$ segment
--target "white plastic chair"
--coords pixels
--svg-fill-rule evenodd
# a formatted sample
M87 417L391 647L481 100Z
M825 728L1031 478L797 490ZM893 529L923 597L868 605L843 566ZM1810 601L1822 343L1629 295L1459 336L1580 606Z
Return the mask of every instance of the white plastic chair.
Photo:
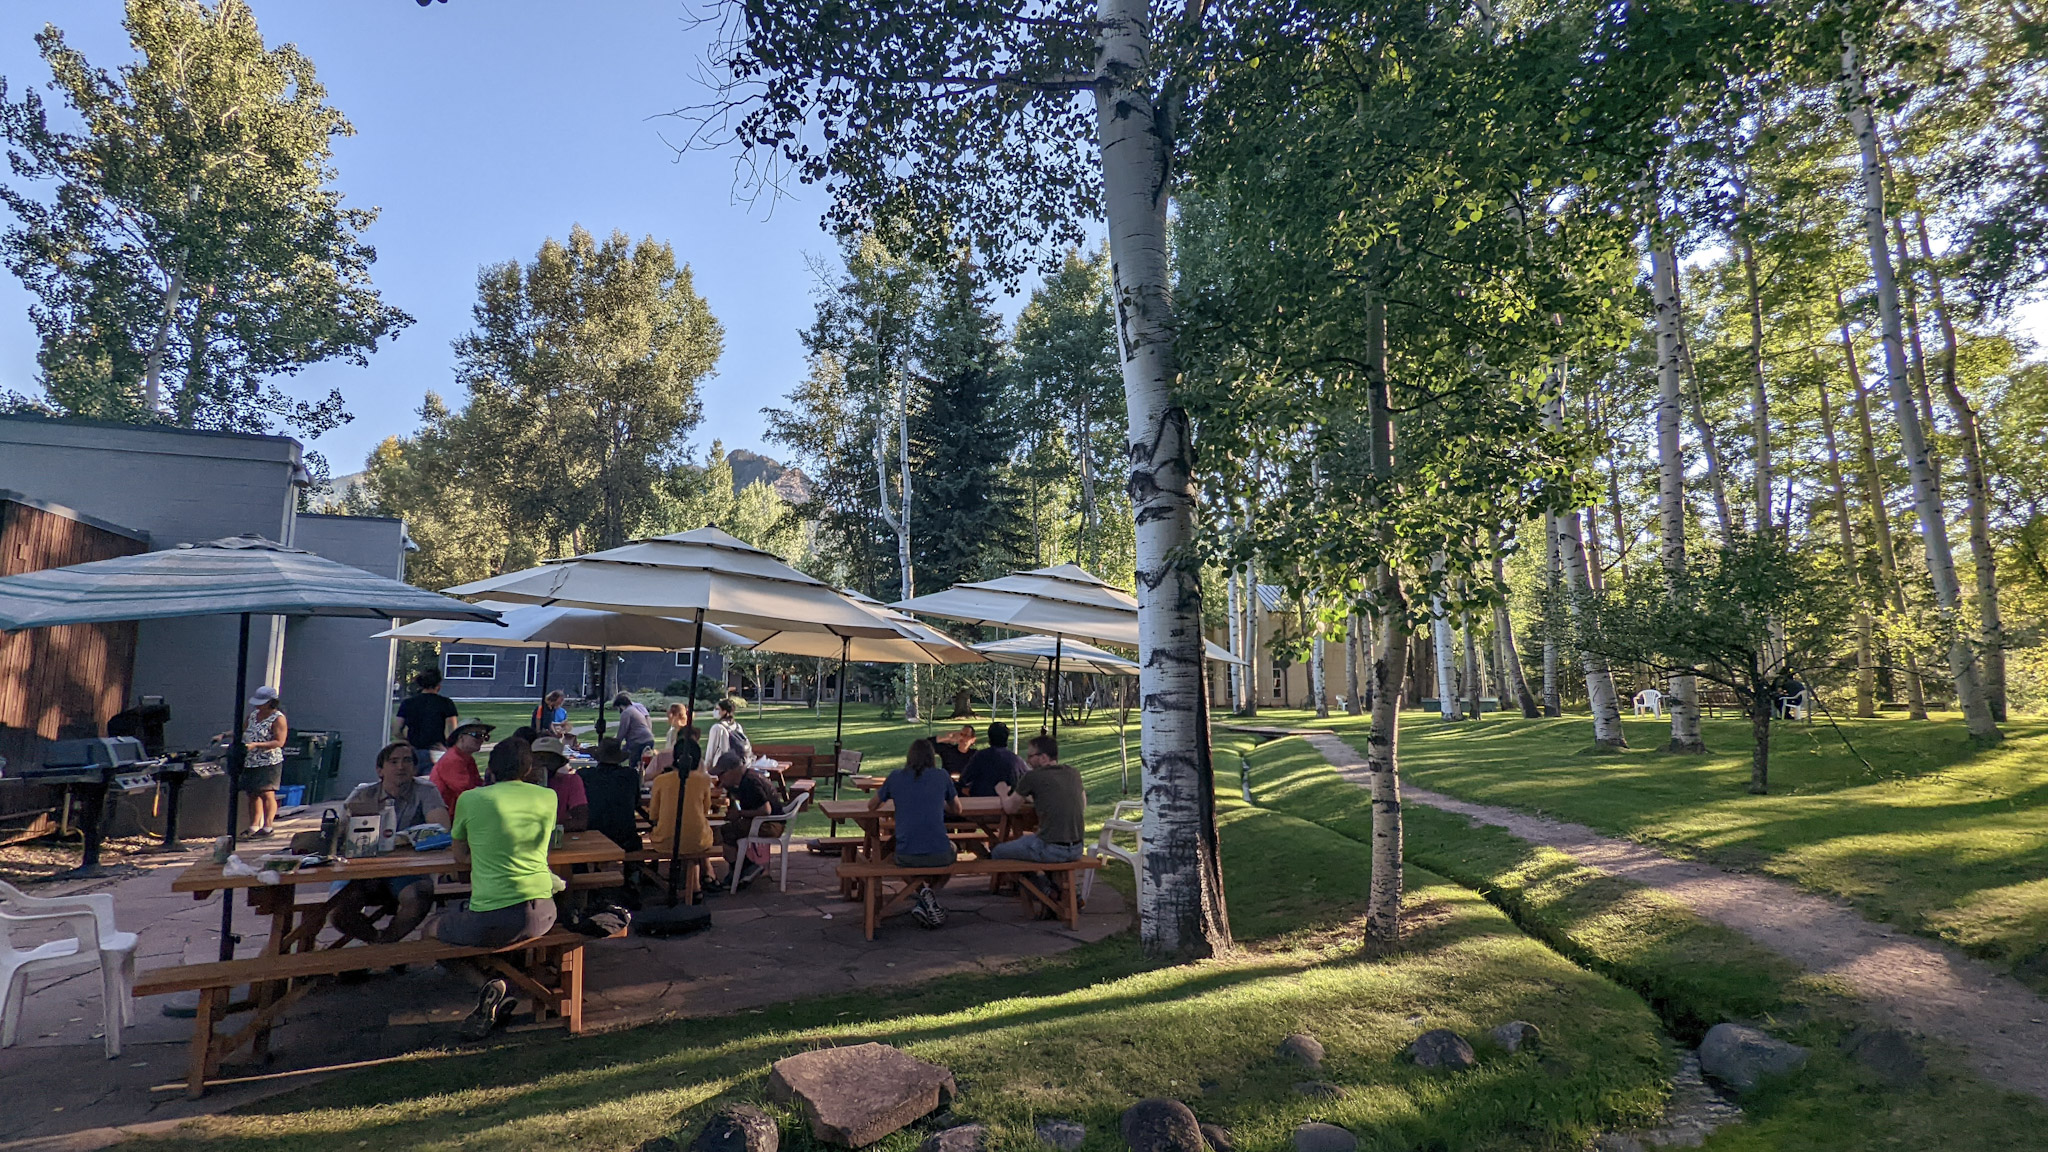
M0 910L22 915L35 915L83 910L91 913L96 921L99 956L102 966L110 965L120 973L124 992L122 998L125 1019L132 1024L133 1006L125 990L133 985L137 937L132 933L120 931L115 922L113 896L103 893L64 895L45 897L32 896L4 881L0 881Z
M1086 850L1084 857L1113 857L1121 860L1131 867L1135 876L1139 869L1138 857L1142 850L1142 825L1135 819L1126 818L1140 816L1142 812L1142 800L1119 800L1115 805L1110 816L1104 820L1097 843ZM1082 872L1080 883L1080 897L1085 900L1089 898L1097 869L1089 869ZM1132 849L1126 849L1114 842L1117 833L1129 833L1137 840Z
M67 910L22 914L0 910L0 1048L15 1044L28 975L98 968L102 979L104 1050L110 1060L122 1053L122 1030L133 1018L131 995L136 937L121 932L111 941L101 935L99 918L90 910L75 907ZM75 935L26 948L16 946L13 934L26 928L68 926Z
M1658 717L1662 717L1662 693L1656 689L1646 689L1637 693L1633 699L1634 715L1640 717L1647 711Z
M798 792L783 811L753 818L748 835L739 842L738 865L732 871L730 891L737 892L740 874L744 869L750 847L756 844L779 846L780 852L779 891L786 892L788 871L795 818L811 798L811 791ZM763 825L781 821L782 829L778 836L766 837L760 835Z

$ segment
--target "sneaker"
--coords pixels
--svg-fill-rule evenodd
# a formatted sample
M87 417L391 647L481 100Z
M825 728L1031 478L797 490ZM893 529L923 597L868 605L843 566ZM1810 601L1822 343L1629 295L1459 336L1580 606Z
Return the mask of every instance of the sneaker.
M509 990L506 982L501 979L492 979L487 982L480 991L476 1007L461 1024L459 1034L464 1040L480 1040L486 1038L499 1024L501 1011L505 1004Z
M743 888L767 871L765 866L748 859L742 866L738 878L738 886Z
M920 892L911 910L912 917L920 926L929 929L935 929L946 923L947 911L939 903L932 888L924 887Z

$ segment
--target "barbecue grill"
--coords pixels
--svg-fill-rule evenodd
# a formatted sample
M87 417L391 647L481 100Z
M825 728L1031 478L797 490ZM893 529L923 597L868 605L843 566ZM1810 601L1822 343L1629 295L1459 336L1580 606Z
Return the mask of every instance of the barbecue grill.
M130 736L51 741L43 748L40 766L12 773L13 777L29 783L63 786L81 797L84 809L83 831L85 839L83 864L66 876L85 877L100 875L100 855L105 797L111 785L127 789L153 786L155 763L146 761L143 742Z

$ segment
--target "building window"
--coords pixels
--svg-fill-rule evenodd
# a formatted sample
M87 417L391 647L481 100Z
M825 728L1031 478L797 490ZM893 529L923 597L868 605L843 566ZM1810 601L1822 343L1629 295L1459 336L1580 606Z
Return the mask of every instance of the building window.
M540 672L540 655L528 653L524 657L524 674L523 685L530 688L539 686Z
M674 653L675 666L679 668L690 668L694 662L694 653L687 651L678 651Z
M1284 698L1284 684L1285 668L1275 668L1274 673L1272 696L1276 701Z
M496 675L496 653L450 653L445 656L444 676L448 679L494 679Z

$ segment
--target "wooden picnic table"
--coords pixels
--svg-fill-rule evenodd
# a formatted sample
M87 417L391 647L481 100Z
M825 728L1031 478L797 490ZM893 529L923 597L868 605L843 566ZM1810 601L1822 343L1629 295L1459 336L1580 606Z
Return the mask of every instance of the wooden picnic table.
M961 810L959 822L972 824L988 832L990 844L1000 843L1036 825L1035 806L1026 798L1023 811L1014 815L1003 813L1001 798L960 796L957 801ZM830 820L856 823L864 831L863 859L880 860L882 855L881 825L894 817L895 801L887 801L877 808L870 809L868 800L823 801L817 807Z

